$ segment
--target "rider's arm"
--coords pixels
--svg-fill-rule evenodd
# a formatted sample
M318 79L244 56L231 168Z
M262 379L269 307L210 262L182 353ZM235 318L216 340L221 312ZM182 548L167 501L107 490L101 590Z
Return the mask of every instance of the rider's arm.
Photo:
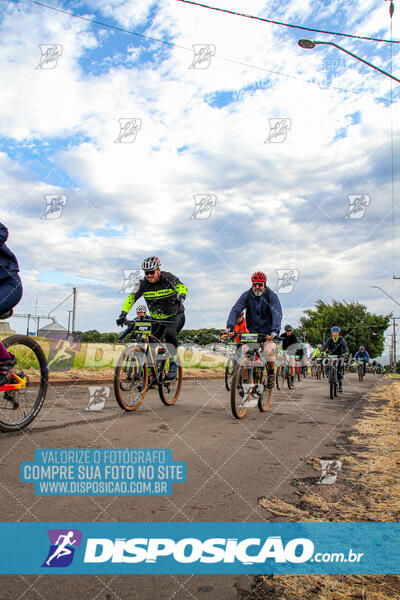
M126 299L122 308L122 312L126 312L124 313L128 314L130 310L135 303L143 294L143 280L141 280L138 288L136 291L131 293Z
M343 337L342 340L342 346L344 351L345 352L343 353L350 354L348 346L346 341Z
M245 291L239 298L234 305L231 310L228 317L227 324L227 329L233 330L239 315L246 307L246 300L248 295L248 291Z
M280 330L281 326L282 318L282 309L280 301L277 294L271 290L270 293L270 307L272 316L272 320L271 333L274 332L278 334Z
M175 275L169 274L168 279L170 283L172 288L177 292L178 296L179 297L183 299L181 300L185 300L187 295L187 288Z
M331 343L331 339L333 338L328 338L323 345L323 347L321 349L321 353L322 353L326 352L329 348Z
M365 349L365 353L367 361L370 361L370 357L369 354Z

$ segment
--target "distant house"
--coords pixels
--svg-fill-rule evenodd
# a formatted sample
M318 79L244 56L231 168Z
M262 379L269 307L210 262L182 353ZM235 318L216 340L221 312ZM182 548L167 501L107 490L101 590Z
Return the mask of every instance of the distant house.
M54 338L58 340L61 339L67 339L69 334L67 329L60 324L56 322L52 322L42 327L38 331L38 336L49 338Z

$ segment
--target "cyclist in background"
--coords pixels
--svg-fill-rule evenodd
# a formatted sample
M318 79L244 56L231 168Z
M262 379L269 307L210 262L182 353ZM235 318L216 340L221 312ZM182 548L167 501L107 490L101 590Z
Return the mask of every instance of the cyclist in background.
M332 337L328 338L325 342L322 348L321 352L340 357L338 361L337 367L338 379L339 387L338 385L339 393L343 391L344 363L344 358L349 355L349 351L348 346L346 341L340 334L340 328L337 326L333 326L331 330Z
M132 321L134 321L119 337L117 341L120 342L127 336L132 333L135 328L135 324L139 321L144 321L147 319L151 319L151 316L147 314L147 307L144 305L139 305L136 309L137 317ZM140 335L132 336L133 338L140 337Z
M234 327L234 332L237 333L248 333L248 330L246 325L246 321L244 315L244 311L242 311L239 315L237 319L236 323ZM235 342L240 343L241 339L239 335L235 335Z
M364 346L360 346L358 351L356 353L353 358L354 361L359 361L363 363L363 373L365 376L367 364L370 360L369 354L365 348Z
M246 308L246 315L247 327L250 333L266 334L266 340L264 346L264 356L267 363L268 375L267 384L267 388L273 389L275 381L275 351L276 345L273 340L278 336L280 330L282 317L282 308L277 294L266 285L267 278L264 272L258 271L251 276L252 287L241 294L229 313L226 328L226 333L233 334L234 327L238 317L241 312Z
M312 359L313 360L320 357L321 355L322 344L318 344L316 349L314 351L311 357Z
M18 262L15 256L5 243L8 238L8 228L0 222L0 316L2 319L12 317L13 309L19 302L22 296L23 290L21 280L19 274L19 267ZM0 341L0 386L4 385L9 380L12 370L16 363L16 359L14 355L8 352L4 345Z
M136 290L130 294L123 305L121 313L116 322L120 326L124 325L128 313L136 301L143 296L145 300L152 318L157 319L159 323L154 323L152 332L155 337L161 338L163 334L170 354L170 366L167 376L168 381L176 378L178 367L177 360L178 334L185 322L184 308L183 304L187 295L187 287L174 275L165 271L161 271L161 263L157 256L152 256L145 259L141 265L146 277L141 279Z
M295 373L295 359L299 346L299 341L297 337L294 333L291 325L288 324L284 326L285 332L281 335L279 339L282 340L282 350L287 351L288 353L291 384L294 385Z

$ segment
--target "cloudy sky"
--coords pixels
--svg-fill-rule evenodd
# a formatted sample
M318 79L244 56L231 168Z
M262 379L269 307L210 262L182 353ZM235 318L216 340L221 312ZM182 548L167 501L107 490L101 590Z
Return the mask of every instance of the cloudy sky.
M383 69L400 74L400 46L390 44L301 31L202 8L174 0L100 0L68 2L49 1L50 6L140 34L124 33L24 1L1 3L0 181L1 187L0 220L10 229L9 246L19 258L25 293L17 311L47 313L78 287L77 329L117 330L115 323L125 297L123 272L139 270L144 256L159 255L164 269L175 274L189 287L186 327L224 327L228 311L241 292L248 288L251 272L264 269L273 290L281 286L285 271L297 281L280 289L285 321L296 324L304 309L313 307L316 300L358 300L378 314L399 313L396 305L379 290L370 288L371 281L399 299L400 285L391 277L400 275L400 244L393 246L391 126L393 122L394 170L394 204L399 206L399 108L391 103L391 80L330 45L302 50L296 42L303 37L336 42ZM390 39L389 3L382 0L304 0L282 1L209 0L213 6L312 28ZM54 313L60 323L67 325L70 300ZM393 39L400 39L399 13L393 16ZM15 318L11 326L23 332L27 321ZM399 100L398 84L393 81L392 100ZM396 218L395 235L400 231Z

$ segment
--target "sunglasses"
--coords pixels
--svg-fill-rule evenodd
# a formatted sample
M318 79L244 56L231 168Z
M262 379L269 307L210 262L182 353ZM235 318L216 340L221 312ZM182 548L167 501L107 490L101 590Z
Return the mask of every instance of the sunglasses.
M259 287L261 288L265 285L262 283L253 283L252 285L257 288Z
M288 332L292 332L292 329L287 329L289 330L285 330Z
M153 275L156 271L156 269L148 271L145 272L146 277L148 275Z

